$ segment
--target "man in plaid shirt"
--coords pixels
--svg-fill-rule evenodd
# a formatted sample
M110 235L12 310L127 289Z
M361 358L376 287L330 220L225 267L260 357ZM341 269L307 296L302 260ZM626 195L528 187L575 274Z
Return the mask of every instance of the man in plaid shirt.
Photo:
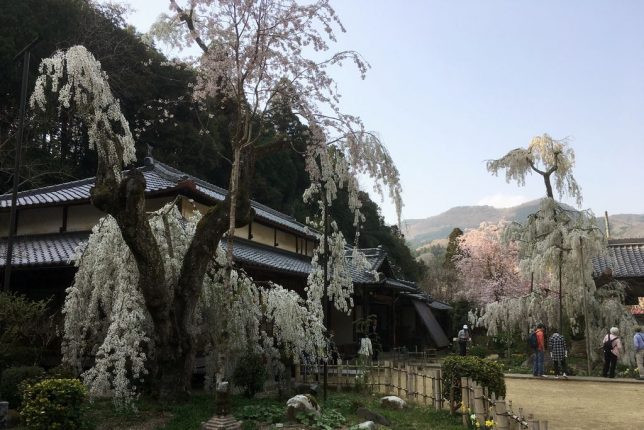
M554 364L555 378L559 378L560 375L567 379L566 370L567 349L565 339L558 331L556 328L552 328L553 333L550 337L548 343L548 348L550 351L550 355Z

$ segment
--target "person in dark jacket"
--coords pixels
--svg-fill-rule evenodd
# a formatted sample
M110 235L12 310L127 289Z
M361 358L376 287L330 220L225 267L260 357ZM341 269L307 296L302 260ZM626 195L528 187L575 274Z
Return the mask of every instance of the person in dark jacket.
M556 379L563 375L563 378L567 378L566 369L566 360L568 352L567 351L566 342L564 336L560 334L556 328L551 328L553 333L548 340L548 348L550 352L550 355L553 361Z

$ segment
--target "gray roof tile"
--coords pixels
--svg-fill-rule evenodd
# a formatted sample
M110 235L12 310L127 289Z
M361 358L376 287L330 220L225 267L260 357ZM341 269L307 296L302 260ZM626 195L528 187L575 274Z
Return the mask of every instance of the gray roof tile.
M90 233L66 233L17 237L14 243L12 263L14 267L27 267L61 265L71 265L76 248L88 239ZM304 277L308 276L311 269L310 258L268 246L241 239L235 239L233 255L236 262L244 266L269 270ZM354 283L366 285L381 285L398 290L410 292L419 292L414 283L388 278L376 280L372 274L364 271L359 272L354 268L352 272ZM375 271L382 263L384 250L372 248L363 250ZM6 239L0 239L0 267L4 267L6 252Z
M606 255L593 258L594 275L598 276L607 269L611 269L613 277L619 278L636 277L644 277L644 239L621 239L617 240L610 240L608 246Z
M220 201L225 198L227 190L192 176L159 162L155 160L153 165L149 165L139 168L143 173L146 180L146 192L150 193L168 190L176 187L180 181L188 180L195 183L197 191L206 197ZM19 207L26 207L89 200L90 196L90 190L94 183L95 177L26 191L19 192L17 203ZM281 226L290 230L312 238L316 237L316 232L289 216L257 202L253 201L252 206L255 210L257 219ZM11 194L0 195L0 208L8 208L11 204Z

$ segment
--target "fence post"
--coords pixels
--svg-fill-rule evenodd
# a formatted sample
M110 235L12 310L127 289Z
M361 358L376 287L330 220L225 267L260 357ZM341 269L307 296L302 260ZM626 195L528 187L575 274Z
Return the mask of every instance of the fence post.
M495 401L495 411L494 422L495 420L497 430L504 430L509 429L509 421L507 413L505 398L501 397Z
M548 430L548 422L547 420L544 420L540 421L540 430Z
M427 373L423 372L422 377L423 399L424 405L427 405L427 395L426 378L426 374Z
M463 414L463 425L468 427L469 423L469 413L468 409L470 409L469 389L468 382L468 378L461 377L461 399Z
M440 390L440 384L438 378L438 374L436 370L432 371L432 381L433 401L433 405L435 410L439 410L441 405L440 404L441 395Z
M478 383L474 383L474 413L479 423L484 424L486 416L484 402L483 389Z
M397 375L397 391L398 397L401 397L402 387L401 376L402 372L400 366L400 364L399 363L396 367Z

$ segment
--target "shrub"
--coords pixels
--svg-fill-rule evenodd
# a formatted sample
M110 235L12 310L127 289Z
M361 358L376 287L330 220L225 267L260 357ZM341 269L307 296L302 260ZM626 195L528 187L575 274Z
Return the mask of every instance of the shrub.
M54 318L50 313L48 309L50 301L32 301L21 295L10 293L0 292L0 336L0 368L23 364L33 364L39 361L47 346L51 344L56 335Z
M476 357L483 358L487 355L487 351L485 347L478 345L473 345L468 352L471 355Z
M46 379L37 383L29 385L24 389L23 394L24 405L20 413L22 421L28 430L66 429L73 430L83 428L82 406L87 394L85 386L78 379Z
M11 367L4 370L1 375L0 384L0 396L3 400L8 401L11 407L16 409L20 407L21 403L20 388L21 383L41 377L44 373L44 369L34 366L22 366L18 367Z
M253 353L248 353L247 355L243 356L237 365L233 374L233 381L236 386L244 388L244 395L249 398L252 398L257 392L261 391L267 376L264 364L261 355Z
M501 364L488 360L472 356L448 356L444 361L442 366L443 376L443 394L448 399L451 384L460 385L460 377L469 377L476 381L490 392L494 392L498 396L505 396L506 392L506 388ZM455 389L454 395L455 401L461 401L461 396L460 389Z

